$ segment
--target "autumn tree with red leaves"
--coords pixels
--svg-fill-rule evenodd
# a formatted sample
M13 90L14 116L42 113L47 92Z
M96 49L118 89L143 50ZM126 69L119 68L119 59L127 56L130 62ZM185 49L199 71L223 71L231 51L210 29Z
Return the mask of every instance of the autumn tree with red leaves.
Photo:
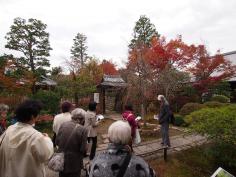
M146 45L140 45L130 51L129 56L129 60L127 64L127 69L137 74L137 77L141 78L143 83L138 85L144 85L143 89L139 91L144 95L144 100L146 100L146 106L150 102L156 99L155 97L156 93L163 94L168 98L176 93L176 91L179 91L183 85L182 83L190 81L187 73L183 72L192 61L194 49L194 46L189 46L183 42L181 36L179 36L175 39L167 42L164 37L159 38L154 36L151 43L150 48Z
M221 81L224 80L228 79L236 75L236 66L231 63L230 61L225 59L223 55L219 54L221 53L211 56L204 45L199 45L195 47L194 57L193 60L193 64L192 66L188 68L189 72L194 76L195 81L193 85L199 92L200 94L208 91L208 89L212 87Z
M111 60L107 61L109 60L103 60L101 64L100 65L101 69L102 68L104 74L109 75L117 75L118 73L117 68L116 70L116 66Z

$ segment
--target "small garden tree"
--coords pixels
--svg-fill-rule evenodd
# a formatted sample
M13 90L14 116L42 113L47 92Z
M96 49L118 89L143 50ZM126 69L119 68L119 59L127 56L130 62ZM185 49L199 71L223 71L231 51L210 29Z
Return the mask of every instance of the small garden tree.
M60 98L58 94L52 91L40 90L36 92L37 93L32 96L33 100L34 99L40 100L43 104L43 109L44 113L53 114L58 113L60 104Z

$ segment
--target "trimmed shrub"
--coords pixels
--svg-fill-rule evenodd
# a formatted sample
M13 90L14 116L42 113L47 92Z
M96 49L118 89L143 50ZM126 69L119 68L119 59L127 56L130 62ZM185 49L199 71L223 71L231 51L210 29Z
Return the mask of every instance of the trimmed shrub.
M37 93L32 96L32 98L40 101L43 103L43 108L42 112L46 113L46 114L50 113L51 114L57 113L59 109L60 99L59 95L52 91L41 90L40 89Z
M223 95L214 95L211 99L211 101L216 101L222 103L229 103L230 101L231 100L227 97Z
M225 106L225 104L215 101L208 101L210 102L206 102L202 105L204 105L209 108L216 108L220 107Z
M194 112L187 116L186 117L186 121L192 124L190 124L190 128L195 132L203 135L207 135L209 139L210 139L215 143L215 147L217 147L217 151L214 151L215 155L216 158L220 158L223 162L224 166L228 166L230 168L235 169L236 167L236 162L234 157L236 157L236 153L234 150L234 153L230 152L229 147L234 147L235 149L236 143L236 105L230 105L228 106L217 108L210 108L202 109L198 111ZM233 154L229 156L228 157L229 154Z
M184 105L181 109L179 113L180 115L184 116L188 115L193 112L201 109L207 107L202 104L196 103L188 103Z
M180 115L176 114L178 115L174 115L175 119L175 121L174 125L177 126L184 126L186 124L184 120L184 117Z

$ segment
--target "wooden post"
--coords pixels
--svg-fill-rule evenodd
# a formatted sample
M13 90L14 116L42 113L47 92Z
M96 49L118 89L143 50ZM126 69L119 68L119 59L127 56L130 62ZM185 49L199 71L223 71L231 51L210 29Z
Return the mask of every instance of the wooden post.
M105 88L102 88L102 93L103 97L101 98L104 100L102 100L103 114L105 114L106 107L105 100Z
M164 150L164 160L167 161L167 147L165 147Z

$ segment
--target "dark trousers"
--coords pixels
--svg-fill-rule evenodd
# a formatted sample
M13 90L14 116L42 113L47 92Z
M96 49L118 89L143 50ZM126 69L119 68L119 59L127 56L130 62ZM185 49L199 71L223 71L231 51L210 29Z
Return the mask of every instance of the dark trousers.
M89 144L92 140L92 145L90 154L89 159L91 160L95 157L97 144L97 136L95 137L88 137L88 142Z
M162 142L164 146L168 146L166 145L170 146L169 133L169 123L163 123L162 125L161 123L161 128Z

